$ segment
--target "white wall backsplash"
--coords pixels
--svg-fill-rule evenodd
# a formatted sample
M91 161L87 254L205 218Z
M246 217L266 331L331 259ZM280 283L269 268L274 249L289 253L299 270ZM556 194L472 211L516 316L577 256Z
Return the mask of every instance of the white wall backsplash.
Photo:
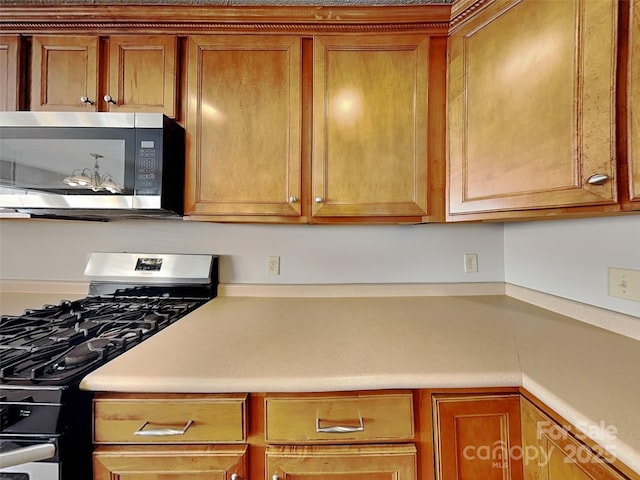
M504 238L505 278L506 282L607 309L640 317L640 302L609 297L607 275L609 267L640 270L640 215L628 216L504 224Z
M245 225L174 221L146 221L84 222L52 220L0 220L0 272L3 279L82 281L87 254L93 251L119 251L159 253L211 253L221 255L220 280L224 283L258 284L397 283L468 282L502 282L504 278L503 245L503 228L501 224L372 226ZM477 253L479 258L479 273L464 274L464 253ZM267 275L266 262L269 255L281 256L281 276Z
M506 282L630 315L640 316L640 303L611 297L607 293L607 267L640 269L640 216L631 216L513 223L385 226L238 225L175 221L145 221L85 222L50 220L0 220L0 275L3 280L40 280L85 281L83 275L87 254L93 251L135 251L157 253L212 253L221 255L220 278L222 283L257 284L277 284L485 282ZM465 274L463 270L464 253L478 253L480 273ZM271 276L266 273L266 258L269 254L281 256L281 276Z

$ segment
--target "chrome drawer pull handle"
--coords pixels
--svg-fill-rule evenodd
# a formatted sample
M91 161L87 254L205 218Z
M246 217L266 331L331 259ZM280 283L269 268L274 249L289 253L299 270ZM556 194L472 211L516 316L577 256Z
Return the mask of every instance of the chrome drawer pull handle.
M189 420L182 429L162 428L157 429L153 429L143 430L149 423L147 420L138 430L134 432L134 435L139 436L146 436L150 437L155 436L167 436L184 435L193 423L193 420Z
M320 427L320 419L316 417L316 433L349 433L360 432L364 431L364 423L361 415L359 418L359 426L346 426L338 425L326 427Z

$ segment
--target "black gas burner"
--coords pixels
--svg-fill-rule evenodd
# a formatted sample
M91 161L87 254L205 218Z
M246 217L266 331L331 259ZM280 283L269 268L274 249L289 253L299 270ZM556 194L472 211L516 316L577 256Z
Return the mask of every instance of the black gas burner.
M0 324L0 379L2 383L63 385L77 381L89 372L171 324L204 303L207 299L182 298L168 295L135 297L117 294L104 296L92 296L72 302L64 301L57 305L46 305L41 309L25 311L23 315L2 317Z
M193 254L108 253L95 252L89 255L84 275L91 281L86 298L28 310L21 315L1 316L0 324L0 451L27 449L21 453L38 467L46 468L45 477L63 480L92 479L92 429L91 408L92 392L81 390L81 382L83 377L167 327L217 295L218 277L218 260L216 256ZM45 460L32 459L34 447L39 453L43 444L47 451L53 446L53 457ZM13 475L0 468L2 478Z

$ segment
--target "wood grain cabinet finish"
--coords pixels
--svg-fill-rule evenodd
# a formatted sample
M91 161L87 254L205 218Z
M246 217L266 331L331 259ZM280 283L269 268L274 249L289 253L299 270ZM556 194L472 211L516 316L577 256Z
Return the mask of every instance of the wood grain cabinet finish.
M109 85L105 94L112 98L111 102L105 102L105 106L108 111L125 112L145 112L164 113L167 117L175 118L177 113L177 83L178 73L177 52L177 37L173 35L137 35L133 36L109 36Z
M382 480L417 480L417 449L413 443L415 419L413 409L413 393L409 391L383 391L379 392L349 392L314 394L270 394L265 397L264 404L266 453L265 465L268 480L276 478L302 480L316 478L343 480L369 479Z
M540 410L524 397L521 402L522 432L522 448L526 455L523 459L524 476L525 480L624 480L630 478L620 473L606 461L614 458L602 448L598 448L597 454L585 444L574 437L576 431L571 433Z
M238 480L246 480L247 462L247 446L203 446L99 446L94 453L94 480L163 480L174 479L205 480L229 480L236 473Z
M0 111L15 111L20 109L20 75L21 45L20 36L16 35L0 35Z
M429 35L378 34L340 36L320 35L314 36L314 77L313 86L314 104L312 213L314 217L377 216L406 216L421 217L427 215L427 173L428 167L427 144L427 102L429 63Z
M246 441L246 395L183 395L101 394L94 401L94 443L99 444L196 443L241 443ZM161 433L169 430L165 435Z
M44 36L34 35L32 41L32 69L31 110L70 111L160 112L172 118L176 116L177 82L177 37L172 35L113 36L101 38L97 36ZM102 55L103 50L109 54Z
M245 479L248 469L246 413L247 395L97 393L93 407L95 448L93 456L94 480L158 480L171 478L212 479L228 480L235 473L238 480Z
M640 0L631 0L629 4L630 8L629 46L627 68L627 89L628 95L627 108L628 171L629 209L640 210Z
M472 479L495 480L522 480L523 476L520 456L521 436L519 394L507 395L455 395L443 394L433 396L435 468L437 480L459 480Z
M240 215L292 217L300 217L301 174L301 39L295 36L227 35L191 36L188 40L187 78L187 129L188 145L186 174L185 215Z
M337 443L388 442L411 441L414 436L414 426L413 397L411 391L397 393L367 394L304 396L269 396L265 397L266 441L270 443Z
M266 457L267 479L272 480L311 480L316 479L339 480L417 480L416 466L417 460L416 448L412 445L378 445L356 446L267 446Z
M185 210L190 219L297 223L370 222L411 223L443 218L443 203L435 197L445 170L434 167L431 177L430 160L437 157L443 160L444 139L445 39L432 40L427 34L366 34L315 35L311 38L275 35L268 36L218 35L189 37L187 68L187 131L189 138ZM431 92L429 82L431 71L434 78Z
M561 208L591 206L591 212L617 208L615 120L617 29L617 1L607 0L594 2L574 0L551 2L532 0L498 0L453 30L449 40L448 121L449 125L448 220L454 220L553 215ZM606 175L606 180L596 183L594 175Z
M34 35L32 39L31 82L31 92L30 111L97 111L99 104L99 37L95 36L70 35L62 36L44 36ZM86 97L87 102L82 102L81 97Z

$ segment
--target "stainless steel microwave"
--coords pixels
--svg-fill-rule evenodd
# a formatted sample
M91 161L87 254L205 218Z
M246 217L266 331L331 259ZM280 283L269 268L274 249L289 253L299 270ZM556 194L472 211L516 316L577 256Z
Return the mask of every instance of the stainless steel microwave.
M106 220L118 217L180 217L183 212L184 170L184 128L164 115L155 113L61 112L0 112L0 213L15 213L44 217L58 217Z

